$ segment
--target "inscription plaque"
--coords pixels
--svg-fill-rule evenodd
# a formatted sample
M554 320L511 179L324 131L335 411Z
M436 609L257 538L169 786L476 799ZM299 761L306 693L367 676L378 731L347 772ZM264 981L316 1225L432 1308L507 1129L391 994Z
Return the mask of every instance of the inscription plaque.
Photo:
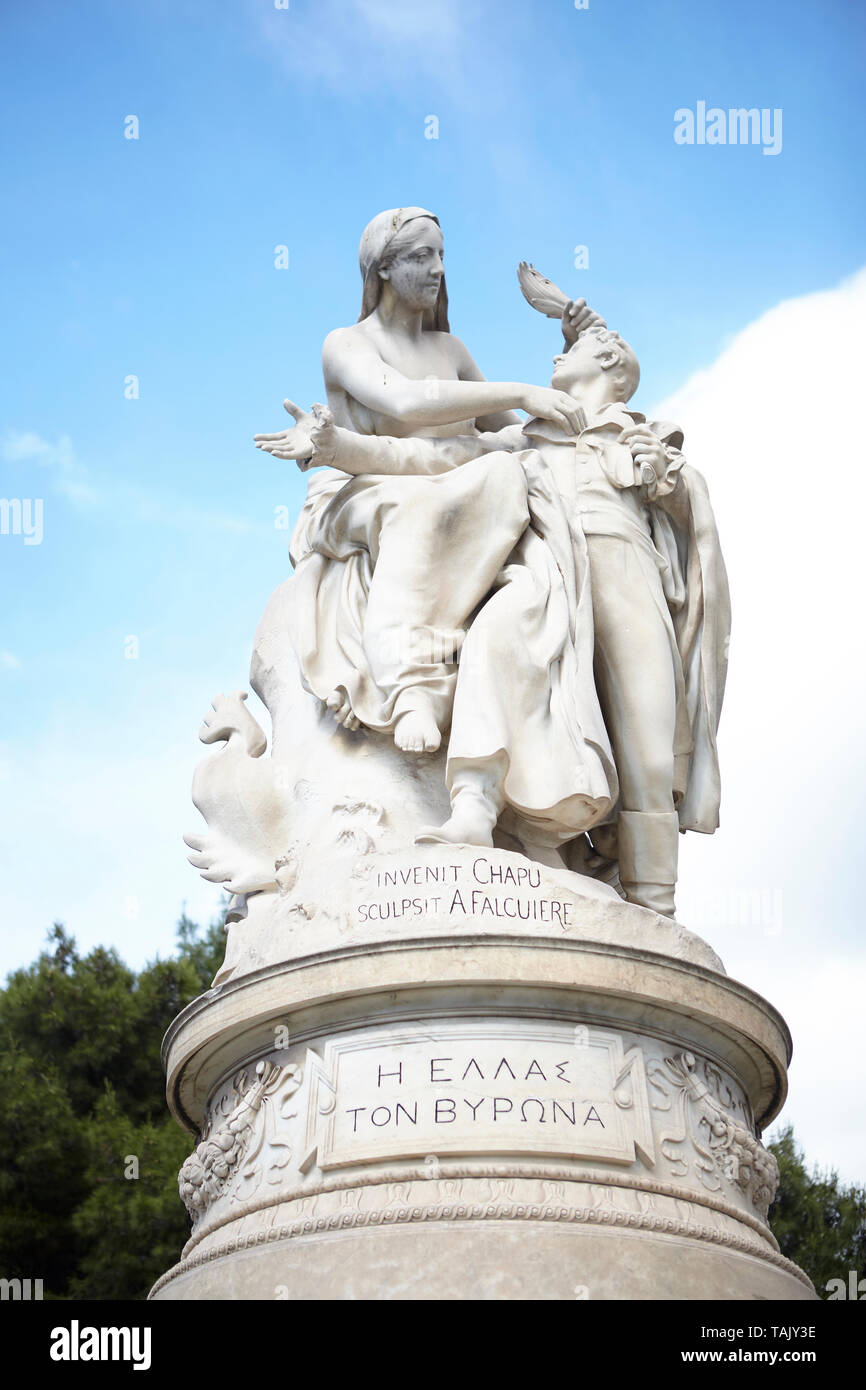
M639 1153L650 1166L655 1161L643 1056L638 1046L625 1051L619 1035L578 1026L484 1021L426 1027L422 1025L347 1034L330 1041L314 1069L306 1148L316 1147L321 1168L399 1157L476 1153L547 1154L631 1164Z

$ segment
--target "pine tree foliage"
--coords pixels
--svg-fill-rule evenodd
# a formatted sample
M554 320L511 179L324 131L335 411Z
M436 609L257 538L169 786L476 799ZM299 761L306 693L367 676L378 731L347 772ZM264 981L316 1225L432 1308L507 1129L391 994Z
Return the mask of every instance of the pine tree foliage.
M42 1280L45 1298L143 1299L157 1276L178 1259L190 1228L177 1192L177 1172L192 1144L167 1111L160 1053L161 1038L178 1011L209 987L224 954L224 930L216 924L203 932L184 916L178 926L178 951L174 959L150 963L138 974L126 967L115 951L99 948L82 957L61 924L54 924L46 949L32 966L13 973L0 993L0 1105L6 1129L0 1159L0 1276Z
M835 1292L831 1281L841 1280L849 1288L851 1272L855 1274L854 1284L866 1274L866 1187L842 1185L835 1171L808 1170L803 1153L797 1145L792 1126L787 1126L769 1146L779 1164L780 1183L775 1202L770 1210L769 1221L782 1253L801 1267L811 1278L820 1297L826 1298Z

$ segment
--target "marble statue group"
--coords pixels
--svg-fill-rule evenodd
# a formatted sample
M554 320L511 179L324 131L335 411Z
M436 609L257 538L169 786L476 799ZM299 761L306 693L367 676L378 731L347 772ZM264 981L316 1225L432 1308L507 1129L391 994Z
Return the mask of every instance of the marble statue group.
M291 636L305 686L345 728L388 736L408 759L447 749L445 775L452 812L443 824L417 827L416 842L491 845L497 825L530 859L606 878L630 901L673 918L679 833L717 828L720 793L716 736L725 678L730 613L726 577L705 482L684 459L682 433L670 422L650 421L628 405L639 383L639 364L631 347L582 301L572 301L525 262L517 273L532 306L561 321L565 341L548 386L486 381L464 344L449 331L442 231L433 213L413 206L379 213L361 239L362 306L358 322L330 333L323 348L327 404L307 412L286 401L295 427L256 437L258 448L314 471L291 547L296 592Z
M575 1282L592 1299L814 1299L811 1283L782 1253L766 1221L779 1173L759 1136L784 1103L791 1036L775 1008L728 974L712 947L675 918L680 833L718 828L720 785L716 738L725 681L730 616L727 580L705 481L688 460L681 429L632 407L640 376L636 352L600 315L522 261L517 278L528 305L562 326L549 385L487 380L449 325L441 226L431 211L409 206L376 215L360 238L361 316L327 336L322 354L326 404L284 403L293 423L255 440L274 476L295 460L308 486L289 546L294 569L267 598L252 644L249 683L270 721L266 732L243 689L217 694L198 734L212 749L196 765L191 795L205 825L185 836L193 866L228 892L226 955L209 990L183 1008L163 1042L170 1108L197 1140L178 1177L193 1228L180 1260L153 1286L156 1299L575 1299Z

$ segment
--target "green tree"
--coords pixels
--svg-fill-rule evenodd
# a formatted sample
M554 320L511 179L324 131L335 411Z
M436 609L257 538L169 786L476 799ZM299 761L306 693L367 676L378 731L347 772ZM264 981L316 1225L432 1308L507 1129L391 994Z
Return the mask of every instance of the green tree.
M14 972L0 992L0 1103L5 1123L5 1141L0 1159L0 1275L42 1279L46 1297L142 1298L159 1274L178 1258L190 1227L177 1193L176 1176L191 1143L166 1111L160 1044L168 1024L186 1004L209 987L224 952L224 930L215 923L204 933L184 916L178 926L178 953L172 960L152 962L136 976L111 949L97 948L83 958L60 923L49 934L48 948L31 967Z
M69 1286L70 1296L92 1299L136 1298L145 1295L157 1277L178 1260L190 1228L177 1192L177 1172L189 1152L191 1140L169 1116L138 1124L126 1114L116 1093L107 1085L86 1129L84 1177L87 1194L72 1213L71 1224L81 1255Z
M819 1296L827 1298L827 1287L831 1280L842 1279L847 1285L849 1273L854 1270L861 1278L866 1272L866 1188L841 1185L836 1171L807 1170L804 1156L795 1139L793 1129L789 1124L768 1147L780 1166L780 1183L775 1202L769 1211L769 1221L782 1253L801 1267L812 1279Z

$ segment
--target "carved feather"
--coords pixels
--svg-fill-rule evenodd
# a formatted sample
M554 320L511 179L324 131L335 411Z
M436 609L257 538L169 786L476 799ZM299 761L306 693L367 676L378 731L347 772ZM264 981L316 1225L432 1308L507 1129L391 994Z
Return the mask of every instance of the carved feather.
M564 309L569 302L569 297L550 280L544 276L530 263L523 261L519 264L517 274L523 295L531 306L548 317L560 319Z

